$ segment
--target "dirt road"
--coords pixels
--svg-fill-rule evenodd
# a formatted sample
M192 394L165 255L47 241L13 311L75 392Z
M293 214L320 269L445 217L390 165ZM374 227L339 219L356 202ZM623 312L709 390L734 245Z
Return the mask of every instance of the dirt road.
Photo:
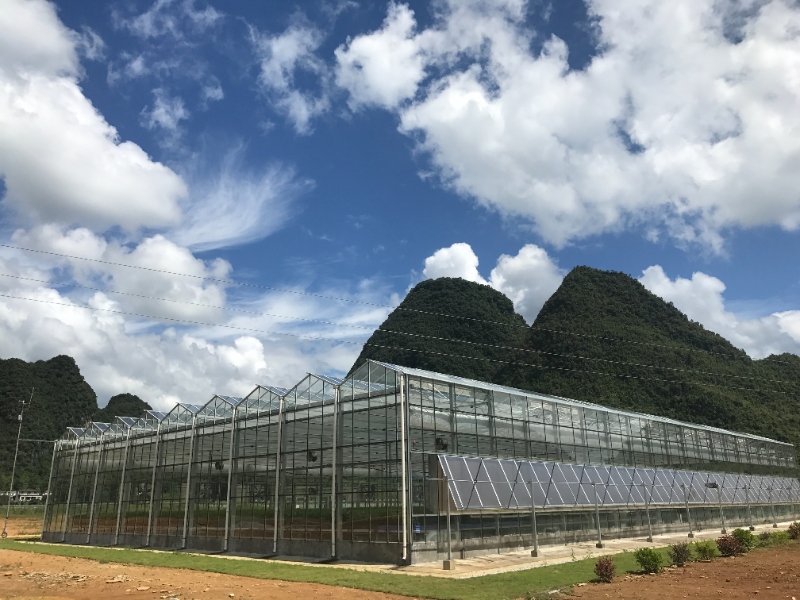
M305 600L312 598L339 600L408 600L408 597L320 585L257 579L178 569L128 566L81 559L57 557L23 552L0 550L0 599L30 600L103 599L150 600L157 599L246 600L250 599Z
M800 544L793 543L787 546L771 549L757 550L743 556L731 558L719 558L715 561L691 563L684 568L673 568L654 576L620 575L612 584L591 584L575 588L574 595L583 600L637 600L699 598L716 598L728 600L750 599L767 600L777 599L800 600Z

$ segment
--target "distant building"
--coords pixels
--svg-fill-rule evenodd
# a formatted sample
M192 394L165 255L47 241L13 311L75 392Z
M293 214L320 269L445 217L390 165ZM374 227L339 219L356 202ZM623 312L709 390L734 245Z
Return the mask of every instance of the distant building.
M775 440L369 360L346 379L309 375L291 389L258 386L244 399L216 395L203 405L178 404L167 414L149 410L142 417L118 417L113 424L95 423L69 430L56 446L50 485L52 492L42 527L44 541L202 550L264 555L288 555L402 563L433 561L448 555L471 556L533 545L534 504L537 539L543 545L597 540L598 529L605 538L633 537L662 532L721 527L721 509L729 526L797 518L800 503L795 447Z

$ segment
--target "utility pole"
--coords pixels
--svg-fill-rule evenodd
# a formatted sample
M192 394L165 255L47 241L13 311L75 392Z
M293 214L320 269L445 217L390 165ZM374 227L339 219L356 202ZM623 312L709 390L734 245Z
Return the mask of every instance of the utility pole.
M7 509L4 524L0 538L5 539L7 538L7 525L10 513L11 498L12 498L15 473L22 427L23 418L25 407L31 405L35 388L32 388L31 394L28 401L20 400L21 407L18 416L18 420L19 424L13 464L10 484L7 502Z

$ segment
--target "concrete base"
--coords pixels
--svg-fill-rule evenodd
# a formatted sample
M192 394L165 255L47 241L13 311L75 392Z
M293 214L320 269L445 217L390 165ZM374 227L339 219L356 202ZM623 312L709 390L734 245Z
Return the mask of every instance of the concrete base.
M443 563L443 570L454 570L455 565L453 560L444 560Z
M604 547L604 544L600 542L599 542L595 544L596 549L597 548L600 549Z
M646 541L652 543L653 541L653 540L652 536L648 536L646 539Z
M538 557L539 553L538 550L531 550L531 557Z
M693 533L689 533L687 537L689 538L693 538L695 537Z
M749 526L749 530L752 531L756 530L755 529L755 527L753 526Z
M778 528L778 527L777 523L774 523L773 526L773 528Z

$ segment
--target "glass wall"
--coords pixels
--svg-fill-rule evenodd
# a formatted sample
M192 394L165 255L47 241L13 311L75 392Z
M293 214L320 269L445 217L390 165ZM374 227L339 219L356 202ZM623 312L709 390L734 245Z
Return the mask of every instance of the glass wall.
M122 498L118 506L120 511L119 543L143 545L147 538L157 451L159 446L159 425L166 415L156 411L147 411L144 416L133 421L126 444L127 448L123 453L124 466L124 482ZM122 468L120 468L120 479L122 479ZM114 533L117 533L115 521Z
M242 401L237 410L235 461L231 495L231 537L245 549L250 540L266 540L267 551L272 553L275 534L275 512L276 468L280 433L279 428L282 402L289 390L281 388L259 386Z
M335 421L334 414L340 380L313 375L309 375L285 395L281 439L280 462L281 475L278 492L280 512L279 532L278 539L285 540L332 541L332 499Z
M381 365L366 363L342 384L340 393L339 472L340 487L339 500L340 527L339 538L347 542L401 543L402 537L402 511L401 434L398 378L396 372Z
M163 538L154 542L169 546L182 545L187 492L190 484L188 480L189 468L192 461L195 423L195 416L201 407L185 404L178 404L169 412L161 423L160 444L157 458L151 530L151 544L154 537Z

